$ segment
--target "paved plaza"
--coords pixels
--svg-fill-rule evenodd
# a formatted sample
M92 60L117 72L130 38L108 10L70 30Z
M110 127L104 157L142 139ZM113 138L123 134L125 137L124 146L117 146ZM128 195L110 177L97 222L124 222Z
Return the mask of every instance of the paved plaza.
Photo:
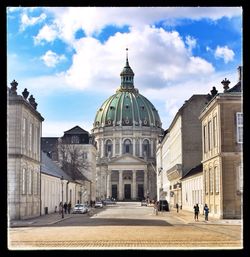
M107 206L102 209L92 209L90 213L81 215L76 214L65 214L63 219L58 213L51 214L32 219L21 221L11 221L9 231L9 244L8 248L13 250L26 249L129 249L215 249L242 249L243 244L242 227L242 220L221 220L210 218L208 222L204 222L204 216L200 214L200 218L198 222L193 221L193 212L180 210L178 214L174 208L169 212L158 212L158 215L155 214L153 207L141 207L139 203L132 202L132 203L119 202L114 206Z

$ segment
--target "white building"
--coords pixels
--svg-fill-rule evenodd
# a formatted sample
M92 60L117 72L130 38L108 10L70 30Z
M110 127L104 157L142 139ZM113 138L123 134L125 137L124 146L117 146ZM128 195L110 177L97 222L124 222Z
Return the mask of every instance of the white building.
M121 84L116 93L107 99L98 110L95 119L93 126L92 133L95 139L97 146L97 198L101 198L112 197L119 200L136 200L146 198L156 199L156 180L155 159L156 145L159 137L162 133L160 118L157 111L151 102L139 93L138 89L134 88L134 73L129 65L127 57L125 66L121 73Z
M72 207L78 202L87 202L87 196L84 200L81 195L81 194L84 189L84 185L74 180L68 175L54 162L47 156L47 154L42 152L42 156L41 179L41 215L60 211L59 210L59 202L67 203L71 203Z
M201 163L202 153L201 123L198 117L202 109L208 100L206 95L193 95L189 100L185 101L184 105L179 109L168 129L166 130L163 138L157 147L157 199L165 199L170 203L170 207L173 207L177 204L182 205L182 195L181 188L182 186L181 179L188 171Z
M8 170L8 209L9 219L24 219L39 216L41 211L40 200L40 166L41 162L40 153L40 141L42 124L43 118L37 110L37 104L32 94L27 101L29 93L26 88L20 96L16 92L18 83L14 80L11 84L11 89L8 88L7 122L7 136L8 158L7 168Z

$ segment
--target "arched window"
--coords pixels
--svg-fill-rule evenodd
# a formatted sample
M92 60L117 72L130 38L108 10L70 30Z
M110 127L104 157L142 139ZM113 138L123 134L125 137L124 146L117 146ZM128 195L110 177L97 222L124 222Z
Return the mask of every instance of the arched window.
M149 157L150 155L150 149L149 140L145 139L143 142L142 149L143 156L145 156Z
M123 153L128 153L132 154L132 145L130 140L128 139L127 138L124 142L124 149Z
M106 143L105 157L106 155L108 157L109 155L109 157L112 156L113 152L112 154L112 141L111 140L107 140Z

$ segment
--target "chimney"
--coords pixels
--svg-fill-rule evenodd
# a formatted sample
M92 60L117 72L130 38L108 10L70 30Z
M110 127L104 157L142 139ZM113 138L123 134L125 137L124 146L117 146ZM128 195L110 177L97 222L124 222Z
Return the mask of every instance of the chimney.
M224 92L228 92L227 91L229 88L229 86L228 86L231 82L227 79L226 78L222 81L221 82L222 86L223 84Z

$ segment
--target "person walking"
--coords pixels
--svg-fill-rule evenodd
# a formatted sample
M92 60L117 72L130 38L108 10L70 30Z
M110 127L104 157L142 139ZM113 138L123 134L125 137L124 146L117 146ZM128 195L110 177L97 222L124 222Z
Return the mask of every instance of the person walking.
M63 204L64 203L60 202L59 207L59 214L61 214L63 209Z
M197 221L198 221L199 209L199 207L198 202L195 206L194 204L194 220Z
M66 215L67 211L67 203L65 201L63 208L64 206L64 212Z
M176 203L176 208L178 214L179 211L179 207L178 203Z
M71 208L71 202L69 202L67 206L68 210L68 214L70 214Z
M205 217L205 221L208 221L208 217L209 209L207 205L208 204L205 204L204 209Z

